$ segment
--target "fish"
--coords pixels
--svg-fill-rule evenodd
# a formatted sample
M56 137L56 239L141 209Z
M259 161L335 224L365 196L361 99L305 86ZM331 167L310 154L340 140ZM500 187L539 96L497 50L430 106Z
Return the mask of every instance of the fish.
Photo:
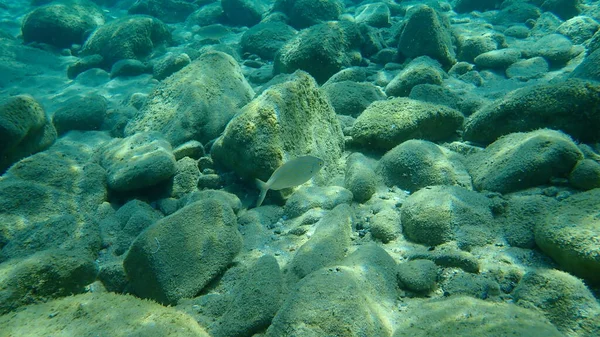
M266 183L256 178L256 184L260 191L256 206L259 207L263 202L268 190L279 190L300 185L306 182L319 172L324 165L324 160L310 155L306 155L288 161L275 170Z

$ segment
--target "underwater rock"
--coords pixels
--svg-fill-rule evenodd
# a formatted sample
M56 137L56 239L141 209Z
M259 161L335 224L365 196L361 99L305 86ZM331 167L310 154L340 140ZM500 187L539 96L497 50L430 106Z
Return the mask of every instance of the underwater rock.
M235 295L225 312L210 328L211 336L218 337L248 336L268 327L280 307L282 300L282 275L276 259L272 256L268 255L264 255L255 262L250 268L244 277L232 292Z
M105 119L107 111L107 101L103 96L96 94L92 94L81 97L77 96L72 98L63 103L59 109L53 114L52 121L59 135L63 134L71 130L99 130Z
M334 74L346 67L360 64L362 57L359 51L361 40L360 32L356 24L343 21L336 21L319 24L301 31L281 47L276 55L274 63L274 74L285 73L291 73L299 69L308 72L320 83L324 83Z
M343 3L338 0L276 0L272 10L276 11L280 11L287 15L292 26L297 29L307 28L307 27L327 21L336 20L342 14L344 7Z
M579 161L575 167L574 167L569 176L569 183L576 188L583 190L588 190L596 188L600 188L600 163L594 160L590 159L584 159Z
M398 52L408 58L414 58L420 56L428 56L438 61L446 68L450 68L456 61L455 54L452 42L450 23L446 17L427 5L419 5L410 10L406 22L401 29L398 45Z
M230 24L237 26L244 26L251 27L259 23L265 13L267 13L270 8L271 2L264 0L222 0L221 3L225 16L229 19Z
M389 151L380 159L376 172L380 175L387 186L397 186L401 188L412 192L431 185L456 185L471 189L471 178L466 169L463 162L463 158L459 154L430 142L421 140L409 140L395 147Z
M128 77L141 75L145 73L149 73L152 69L145 63L135 59L125 59L117 61L113 64L110 70L110 78L123 77Z
M541 250L553 259L565 270L585 279L589 282L596 285L600 285L600 256L598 252L598 237L600 237L600 218L591 215L598 213L598 201L600 197L600 189L596 188L591 190L573 195L566 199L561 201L557 206L550 209L545 221L537 222L535 228L535 242Z
M53 336L64 334L75 336L89 336L96 335L100 332L108 334L113 337L148 336L156 334L160 336L167 336L176 331L178 337L211 337L192 317L173 308L169 308L150 301L139 299L129 295L110 293L89 293L69 297L27 307L15 315L8 315L0 316L0 324L3 328L3 333L12 334L16 336ZM147 324L140 324L150 319Z
M193 203L158 221L141 233L133 243L123 262L133 292L141 297L152 299L164 304L175 304L179 299L194 297L212 280L224 271L241 249L242 239L237 229L236 216L229 205L219 200L209 199Z
M141 15L133 15L120 18L101 26L94 31L86 41L79 55L84 56L98 54L103 57L103 66L108 69L117 61L125 59L135 59L142 60L150 54L154 48L162 44L169 43L171 39L171 34L167 26L158 19Z
M381 28L387 27L391 26L391 13L389 8L383 1L378 3L368 3L357 8L356 9L354 15L357 23L363 23L368 25L372 27Z
M313 78L305 72L299 71L289 77L288 81L273 85L245 106L242 110L227 126L221 137L216 140L210 152L216 163L236 172L240 176L248 178L257 178L264 181L268 180L274 170L290 159L309 154L325 160L325 166L317 176L330 174L331 165L335 166L343 151L344 141L341 127L333 109L319 89Z
M47 5L36 8L25 17L21 27L23 38L25 43L36 42L46 43L61 48L67 48L74 44L82 44L91 30L104 24L105 18L102 9L92 2L84 0L69 0L65 1L57 1Z
M498 303L490 302L466 296L453 296L448 298L430 300L423 302L417 302L407 308L405 316L397 327L393 337L416 337L439 336L453 337L472 336L538 336L557 337L564 336L553 325L536 311L522 308L516 305L502 302Z
M351 192L355 201L362 203L370 199L375 192L378 182L378 178L374 171L368 163L366 157L357 151L347 158L346 163L344 186L346 188Z
M435 288L438 269L437 265L433 261L422 259L414 260L399 264L397 268L398 281L400 288L406 289L418 293L427 293Z
M424 55L413 60L405 67L389 82L385 88L386 96L405 97L409 95L413 87L422 84L426 84L441 85L443 79L446 75L438 62Z
M540 5L541 9L545 11L549 11L559 16L562 20L566 20L578 15L581 11L582 0L546 0Z
M162 81L149 96L146 103L139 112L127 125L125 131L126 135L132 135L139 132L152 130L160 132L174 147L191 140L195 140L205 143L219 136L232 117L254 96L254 92L244 77L238 64L230 55L220 52L207 52L190 64L173 75Z
M182 22L193 12L199 7L195 2L191 2L183 0L137 0L128 10L128 14L146 14L157 18L166 23L175 23Z
M266 60L273 60L279 49L288 41L294 37L297 33L295 29L282 22L262 22L247 30L242 36L240 43L243 52L255 54Z
M159 80L162 80L185 67L186 66L191 63L191 59L186 53L176 54L170 53L153 63L153 77Z
M326 94L337 115L344 115L356 117L360 115L373 101L383 100L387 97L380 88L370 83L359 83L352 81L342 81L324 85L320 89Z
M107 173L107 184L110 189L121 192L134 190L155 185L173 176L176 172L175 161L170 144L157 133L147 132L142 132L126 138L120 139L115 139L107 145L100 155L100 165L106 169Z
M557 33L561 34L568 37L575 44L581 44L593 37L594 33L600 29L600 24L593 19L589 17L585 16L578 16L570 19L561 24L557 29Z
M492 205L491 200L479 193L456 186L432 186L418 191L408 197L401 208L402 229L406 238L414 242L430 246L434 246L454 240L461 249L468 250L476 246L483 246L494 242L500 235L491 210Z
M433 141L447 139L453 136L463 123L464 117L460 112L446 106L428 103L406 98L396 98L388 100L372 102L356 120L351 129L352 143L374 150L387 151L404 142L414 138Z
M593 52L587 56L585 58L573 71L569 76L572 78L588 79L589 80L600 81L600 47Z
M56 130L46 115L42 107L33 97L26 95L18 95L4 100L0 106L0 173L3 173L8 167L22 158L46 149L56 140L57 136Z
M397 295L396 291L395 262L383 249L374 245L366 245L360 247L341 263L314 271L301 280L285 300L266 333L267 337L304 336L368 336L379 337L390 336L391 332L385 313L393 310Z
M473 178L473 186L478 190L485 190L506 193L520 190L549 183L551 178L558 177L566 177L583 155L571 138L561 132L547 129L543 129L526 133L516 133L505 136L492 143L484 151L468 156L467 167Z
M463 138L469 141L487 144L494 142L500 136L515 132L525 132L543 128L561 130L579 141L592 142L600 140L600 84L594 82L577 79L571 79L563 82L536 85L515 90L507 94L503 97L485 106L469 117L465 122Z
M324 187L318 186L309 186L305 187L301 187L294 192L287 200L284 208L284 212L288 217L293 218L301 215L314 208L319 208L327 210L332 209L341 204L351 204L353 196L351 192L344 188L339 186L328 186Z
M527 81L533 79L541 78L547 74L549 70L549 64L544 58L540 57L535 57L524 60L522 60L512 63L506 70L506 77L511 78L517 79L523 81Z
M68 251L55 249L57 250L43 250L24 258L11 259L0 264L0 314L5 314L14 310L23 305L47 301L49 299L62 297L84 292L86 286L94 281L98 272L98 268L94 261L82 251Z
M380 241L385 244L397 238L401 232L401 227L400 214L396 209L386 208L374 214L369 222L369 231L374 239Z
M496 69L505 69L519 60L521 56L521 52L517 49L513 48L507 48L503 49L495 50L478 55L474 60L475 65L481 69L489 68Z
M582 281L571 275L561 271L549 269L536 269L526 273L513 291L515 303L521 307L537 309L564 334L578 336L597 336L600 332L600 305Z
M352 222L352 209L346 204L342 204L330 211L326 212L324 217L317 222L315 231L308 241L301 246L296 252L293 258L284 269L285 281L288 289L294 289L294 284L312 272L321 268L339 263L345 256L348 248L351 242Z

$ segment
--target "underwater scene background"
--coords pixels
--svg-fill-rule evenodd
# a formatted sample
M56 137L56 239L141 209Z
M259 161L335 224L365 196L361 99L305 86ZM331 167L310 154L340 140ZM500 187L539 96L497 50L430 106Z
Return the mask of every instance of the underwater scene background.
M71 0L0 0L0 337L47 336L379 337L538 336L599 337L600 333L600 1L585 0Z

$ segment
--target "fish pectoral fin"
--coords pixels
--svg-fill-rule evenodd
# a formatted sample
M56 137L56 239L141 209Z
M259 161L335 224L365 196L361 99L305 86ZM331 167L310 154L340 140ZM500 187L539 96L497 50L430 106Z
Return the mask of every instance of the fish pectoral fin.
M261 206L261 205L265 198L267 192L269 188L267 184L267 183L264 182L258 179L255 179L256 185L257 187L260 191L256 206L257 207Z

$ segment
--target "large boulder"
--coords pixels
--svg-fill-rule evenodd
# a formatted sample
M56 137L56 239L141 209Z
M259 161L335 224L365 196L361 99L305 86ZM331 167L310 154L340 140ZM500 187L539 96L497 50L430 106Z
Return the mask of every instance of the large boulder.
M451 67L456 61L455 53L453 47L451 28L448 19L438 12L433 8L426 5L420 5L411 10L405 24L401 28L398 46L398 52L408 58L413 58L425 55L437 60L446 68Z
M22 159L11 167L0 180L0 261L10 258L26 256L38 251L56 248L70 250L77 249L86 250L93 254L100 248L99 229L92 216L100 204L107 199L106 182L106 173L92 158L98 149L109 137L102 133L85 133L71 132L47 150Z
M383 313L393 311L397 290L395 271L396 265L393 259L381 248L375 245L362 245L352 254L343 260L326 268L317 269L301 280L285 300L266 333L266 337L317 336L366 336L381 337L390 336L392 332L386 321L389 316Z
M270 2L263 0L222 0L221 5L225 15L233 25L246 26L250 27L260 22L263 16L268 10L270 6Z
M237 228L236 216L228 204L214 199L205 199L188 205L173 214L158 221L143 232L133 243L123 262L124 267L134 293L145 298L150 298L164 304L175 304L179 299L194 297L211 281L226 269L241 248L242 240Z
M359 51L361 40L360 31L355 23L341 22L329 22L316 25L302 31L282 46L275 58L274 67L274 74L291 73L299 69L303 70L311 74L319 83L323 83L336 73L346 67L359 64L361 60L361 55Z
M483 151L470 156L467 162L467 166L473 178L473 186L477 189L505 193L512 192L548 183L554 177L566 177L576 164L583 156L575 143L566 135L558 131L543 129L527 133L516 133L505 136L490 145Z
M3 336L58 336L62 335L77 336L87 336L98 335L100 330L114 337L147 336L170 336L175 330L178 337L211 337L191 316L175 309L166 307L151 301L143 300L130 295L126 295L104 292L93 292L64 298L26 307L18 313L0 316L0 324ZM150 320L146 325L141 323Z
M148 56L156 46L170 42L171 38L171 34L167 26L161 21L155 18L141 15L133 15L120 18L101 26L94 31L84 44L80 54L84 56L98 54L103 57L103 66L108 69L117 61L127 59L137 59L142 60Z
M575 78L585 79L597 81L600 81L600 47L593 52L585 57L585 58L573 71L570 75L570 77Z
M410 305L406 312L406 316L398 326L392 337L416 337L439 336L455 337L466 336L536 336L559 337L563 335L546 319L538 311L522 308L513 304L501 302L496 303L465 296L453 296L448 298L429 300Z
M57 47L64 48L70 47L73 44L82 44L85 40L88 34L95 28L104 24L105 20L104 14L102 10L92 2L85 0L67 0L54 2L49 4L35 9L27 15L23 21L21 28L23 38L26 43L33 42L38 42L50 44Z
M414 242L430 246L438 245L449 241L456 240L459 247L468 250L475 246L482 246L493 243L495 238L499 238L492 212L492 203L485 195L456 186L432 186L432 187L420 190L409 196L402 206L401 213L403 231L406 238Z
M5 100L0 106L0 174L4 172L8 167L20 159L48 148L56 140L57 134L55 128L49 120L40 104L32 96L21 95Z
M600 140L600 84L595 82L576 79L571 79L563 82L548 84L542 84L515 90L506 95L502 98L484 107L471 116L465 123L464 140L488 144L494 141L501 136L515 132L525 132L543 128L547 128L560 130L581 141L592 142Z
M20 306L35 303L44 302L52 298L57 298L85 292L85 287L94 281L98 272L98 268L93 259L80 251L48 250L38 252L25 258L12 259L0 264L0 314L5 314L16 309Z
M159 131L174 147L191 140L206 142L219 136L232 117L254 96L254 92L244 77L238 64L230 55L220 52L209 52L202 55L193 62L178 72L164 80L149 96L146 103L139 112L127 125L124 133L129 136L142 131Z
M447 139L454 135L461 126L464 118L461 112L446 106L428 103L406 98L396 98L388 100L375 101L366 108L353 125L350 134L355 144L377 150L388 150L405 141L412 139L421 139L433 141Z
M175 23L184 21L188 15L198 9L198 5L193 2L182 0L140 0L142 1L137 1L129 8L128 13L131 14L146 14L157 18L167 23Z
M247 30L242 36L240 43L243 52L246 52L255 54L266 60L273 60L277 52L286 42L294 37L298 33L295 29L282 22L262 22Z
M274 5L274 10L284 12L289 18L290 23L294 28L301 29L326 21L337 20L338 16L342 14L344 7L343 3L339 0L277 0Z
M558 330L566 335L589 336L600 336L600 305L592 293L581 280L567 273L557 270L540 268L529 271L525 274L513 292L514 302L518 305L528 309L532 308L543 314Z
M110 189L121 192L130 191L155 185L173 176L176 172L175 159L170 145L160 134L154 133L142 132L126 138L118 138L106 145L100 155L100 164L107 170L107 184Z
M335 113L325 97L319 90L314 79L307 73L299 71L290 76L288 81L274 85L265 91L242 109L241 113L230 122L220 138L213 145L211 152L215 162L235 172L242 177L257 178L266 181L273 171L289 159L309 153L325 160L325 168L320 172L327 172L330 165L335 164L342 154L344 143L341 127Z
M381 176L386 185L391 186L397 186L401 188L412 192L431 185L456 185L471 189L471 179L464 165L463 158L457 153L428 141L412 139L402 143L389 151L382 157L376 170Z
M564 200L556 207L551 208L547 220L538 222L535 228L535 241L539 248L558 263L563 269L583 278L596 285L600 285L600 255L593 253L598 251L598 244L597 239L600 235L600 219L589 215L597 212L597 207L600 196L600 189L595 189L574 195Z

